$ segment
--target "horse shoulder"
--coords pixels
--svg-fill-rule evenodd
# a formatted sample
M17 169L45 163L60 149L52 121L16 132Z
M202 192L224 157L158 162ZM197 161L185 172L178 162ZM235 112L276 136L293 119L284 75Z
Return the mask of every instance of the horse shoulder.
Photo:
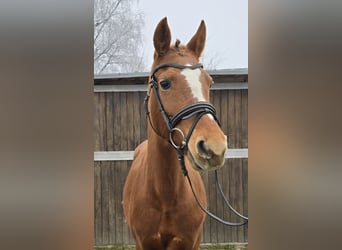
M141 160L141 158L145 156L147 151L148 140L143 141L141 144L140 143L137 147L134 152L133 162L132 164L133 166L134 161Z

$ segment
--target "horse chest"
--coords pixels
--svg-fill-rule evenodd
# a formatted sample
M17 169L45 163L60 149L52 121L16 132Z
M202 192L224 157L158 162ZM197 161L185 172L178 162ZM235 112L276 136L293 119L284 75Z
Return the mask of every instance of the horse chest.
M158 211L157 209L145 208L140 209L141 218L136 218L135 230L137 238L141 240L144 249L191 249L194 243L193 239L197 239L201 231L201 224L204 222L202 216L194 216L189 210L187 214L185 211L180 212L177 208L171 209L167 209L163 211Z
M162 235L168 235L179 236L179 235L184 237L192 235L198 228L201 228L205 216L201 211L197 211L197 206L195 210L191 209L184 209L183 210L184 206L177 206L173 207L170 207L166 209L156 210L152 213L150 213L151 217L149 220L149 225L153 224L154 232L155 234L156 231ZM181 239L182 237L177 238ZM145 227L147 226L145 223Z

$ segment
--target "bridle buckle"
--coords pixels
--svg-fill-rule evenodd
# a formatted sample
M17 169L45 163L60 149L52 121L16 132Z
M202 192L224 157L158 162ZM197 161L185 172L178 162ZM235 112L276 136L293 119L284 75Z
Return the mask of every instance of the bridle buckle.
M185 136L181 129L175 127L171 129L169 135L169 139L171 144L176 150L185 148L187 143L186 144L185 137ZM181 145L178 145L174 142L173 137L174 132L178 132L181 135L182 139Z

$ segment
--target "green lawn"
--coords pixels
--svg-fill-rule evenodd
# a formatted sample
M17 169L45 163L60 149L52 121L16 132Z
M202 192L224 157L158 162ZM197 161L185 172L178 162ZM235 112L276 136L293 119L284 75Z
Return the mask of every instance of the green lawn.
M248 243L235 243L225 244L221 243L223 244L201 244L200 249L203 250L248 250ZM94 250L133 250L136 248L135 247L131 245L117 244L117 245L100 246L96 246L95 245Z

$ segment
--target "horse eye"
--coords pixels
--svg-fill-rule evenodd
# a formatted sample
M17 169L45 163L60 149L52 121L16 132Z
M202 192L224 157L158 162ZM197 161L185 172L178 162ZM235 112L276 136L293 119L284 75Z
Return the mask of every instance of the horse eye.
M165 90L169 89L171 86L171 81L168 79L164 79L166 80L162 80L160 83L160 86Z

